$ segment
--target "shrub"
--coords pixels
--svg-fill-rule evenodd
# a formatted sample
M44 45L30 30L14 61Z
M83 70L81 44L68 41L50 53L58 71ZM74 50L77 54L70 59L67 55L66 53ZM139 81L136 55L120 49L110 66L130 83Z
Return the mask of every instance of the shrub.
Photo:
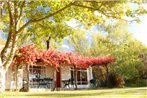
M147 85L147 80L145 79L138 79L134 80L128 80L126 81L126 85L124 86L131 87L146 87Z
M116 73L110 73L108 77L107 86L110 87L124 87L125 82L124 81L121 75Z

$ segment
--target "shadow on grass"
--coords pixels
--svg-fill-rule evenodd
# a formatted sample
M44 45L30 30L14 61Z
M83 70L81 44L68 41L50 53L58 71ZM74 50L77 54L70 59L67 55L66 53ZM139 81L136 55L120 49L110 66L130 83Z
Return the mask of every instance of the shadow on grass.
M53 97L54 98L54 97L58 98L67 97L72 97L70 96L74 97L78 97L79 98L79 97L90 96L94 96L109 95L113 95L117 94L122 95L136 95L136 94L138 91L139 90L135 90L131 91L122 91L110 92L112 91L105 92L107 91L103 92L97 92L83 93L50 93L46 94L48 93L44 94L27 94L26 96L30 97L28 96L32 97L30 96L35 97L40 96L45 97L43 96ZM143 93L144 92L146 91L144 90L140 90L139 92Z
M30 93L26 94L28 93L22 94L15 94L17 95L13 94L12 95L10 94L11 95L8 94L4 96L13 97L22 97L20 96L29 97L27 98L33 97L37 98L40 97L38 98L43 97L57 98L68 97L72 97L70 96L74 97L78 97L79 98L81 95L81 97L88 96L94 96L105 95L106 93L106 95L112 92L97 92L83 93L76 93L78 92L75 93L71 92L73 93L68 92L70 93L63 93L65 92L59 93L61 92L55 93L53 92L49 93L51 92L47 93L36 93L28 94Z
M98 96L109 95L107 96L112 95L116 95L114 94L123 95L137 95L137 93L141 94L145 94L146 90L147 89L129 89L127 90L123 89L125 90L121 90L117 89L119 90L115 90L111 89L113 90L93 90L95 91L88 90L84 92L85 91L78 91L74 92L76 91L71 92L73 91L65 92L67 91L63 92L58 91L60 92L45 92L39 93L41 92L37 93L19 93L19 91L16 95L16 93L8 93L4 95L8 97L5 98L10 97L21 97L21 96L30 98L34 97L33 98L35 97L36 98L46 97L55 98L62 98L71 97L75 97L79 98L81 97L85 97L87 98L87 96Z
M86 93L88 94L84 93L80 94L82 93L71 93L73 94L67 93L56 93L42 94L27 94L26 96L30 97L28 96L32 97L30 96L34 97L40 96L44 97L42 96L54 97L52 98L57 97L55 98L60 97L58 98L66 97L72 97L70 96L74 97L75 97L75 96L79 98L81 96L95 96L108 94L110 92L103 92L99 93Z

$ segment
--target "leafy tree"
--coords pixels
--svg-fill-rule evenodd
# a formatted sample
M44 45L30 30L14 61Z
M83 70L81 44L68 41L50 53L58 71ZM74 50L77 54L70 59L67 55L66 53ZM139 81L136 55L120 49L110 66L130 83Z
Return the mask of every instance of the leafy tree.
M72 51L80 53L85 55L85 51L87 51L89 47L89 43L88 45L89 41L88 41L86 36L87 36L85 32L83 31L85 30L82 30L78 28L74 31L78 31L76 32L70 36L68 41L70 44L68 45L72 48L74 48L74 50Z
M112 49L109 46L110 50L109 52L117 58L115 59L117 59L115 64L113 65L111 69L116 72L121 74L122 76L123 74L124 79L129 80L127 79L131 79L138 78L139 76L139 70L137 70L143 67L143 64L140 59L139 56L143 51L145 49L146 49L144 45L140 42L132 37L130 32L127 31L127 24L124 22L119 22L113 27L114 28L110 30L112 30L108 36L109 40L110 39L114 46Z
M48 1L40 0L42 1L22 0L17 1L9 0L7 1L3 0L5 1L0 1L0 12L1 24L4 26L0 26L7 36L7 40L5 46L2 51L1 53L1 57L0 78L0 88L2 92L5 88L5 74L9 67L14 57L17 46L18 39L20 39L24 34L24 30L27 29L27 33L30 33L27 35L31 35L32 38L42 37L45 35L44 34L48 36L49 35L54 38L61 39L65 36L70 34L68 26L64 23L64 21L68 21L72 18L74 18L87 27L91 26L96 23L101 23L107 18L123 19L124 15L125 16L136 18L138 14L143 14L146 12L144 8L141 7L141 4L140 0L135 0L131 2L136 3L140 6L136 9L134 10L129 7L128 2L123 0L119 2L111 1L107 1L103 0L99 1L84 1L86 2L78 1L73 1L69 0L62 2L64 1L58 1L54 2L52 1ZM94 11L98 11L99 15L93 15ZM37 32L41 32L40 34Z
M143 53L146 48L142 43L132 37L130 32L128 32L127 27L127 23L122 21L119 21L114 24L106 25L108 26L107 29L100 28L103 30L106 30L104 31L108 33L104 35L101 33L96 33L98 32L92 33L91 43L90 41L89 44L87 40L87 42L89 48L86 48L86 51L82 48L86 46L78 43L86 40L83 36L80 40L81 41L75 42L73 41L78 39L80 39L75 36L72 36L74 37L68 40L70 40L69 43L71 45L77 50L77 48L82 47L76 52L81 52L86 55L93 56L103 56L110 55L115 57L116 58L116 62L109 67L110 71L118 73L122 75L125 80L132 80L140 77L140 72L144 65L143 64L143 63L139 57L140 54ZM74 42L74 45L71 44L72 41L72 43ZM100 74L99 72L96 74Z

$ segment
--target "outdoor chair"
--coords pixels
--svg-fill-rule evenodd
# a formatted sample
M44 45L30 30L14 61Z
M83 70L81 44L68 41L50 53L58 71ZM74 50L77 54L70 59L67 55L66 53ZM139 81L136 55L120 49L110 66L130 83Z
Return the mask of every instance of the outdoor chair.
M96 85L96 80L95 79L91 79L90 82L91 87L94 88L98 85Z
M63 88L67 88L66 87L70 88L69 84L69 80L64 80L62 81L64 85Z
M71 84L71 86L74 85L74 80L72 79L68 79L70 80L65 80L63 81L64 85L63 88L67 88L65 87L72 88L70 86Z

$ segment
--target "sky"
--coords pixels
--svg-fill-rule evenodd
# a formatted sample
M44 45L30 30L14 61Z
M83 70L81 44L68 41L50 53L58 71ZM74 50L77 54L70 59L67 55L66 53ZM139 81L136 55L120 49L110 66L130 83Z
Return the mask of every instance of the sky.
M145 15L140 17L141 23L134 23L134 22L129 24L128 28L131 33L133 33L133 36L140 41L145 45L147 46L147 14Z
M147 46L147 14L144 15L139 17L141 21L141 23L136 23L132 22L134 23L129 24L128 28L131 33L133 33L133 36L140 41L145 45ZM138 6L137 4L131 4L130 2L130 6L135 10L139 7ZM144 8L147 9L147 4L145 4L147 3L143 4Z

